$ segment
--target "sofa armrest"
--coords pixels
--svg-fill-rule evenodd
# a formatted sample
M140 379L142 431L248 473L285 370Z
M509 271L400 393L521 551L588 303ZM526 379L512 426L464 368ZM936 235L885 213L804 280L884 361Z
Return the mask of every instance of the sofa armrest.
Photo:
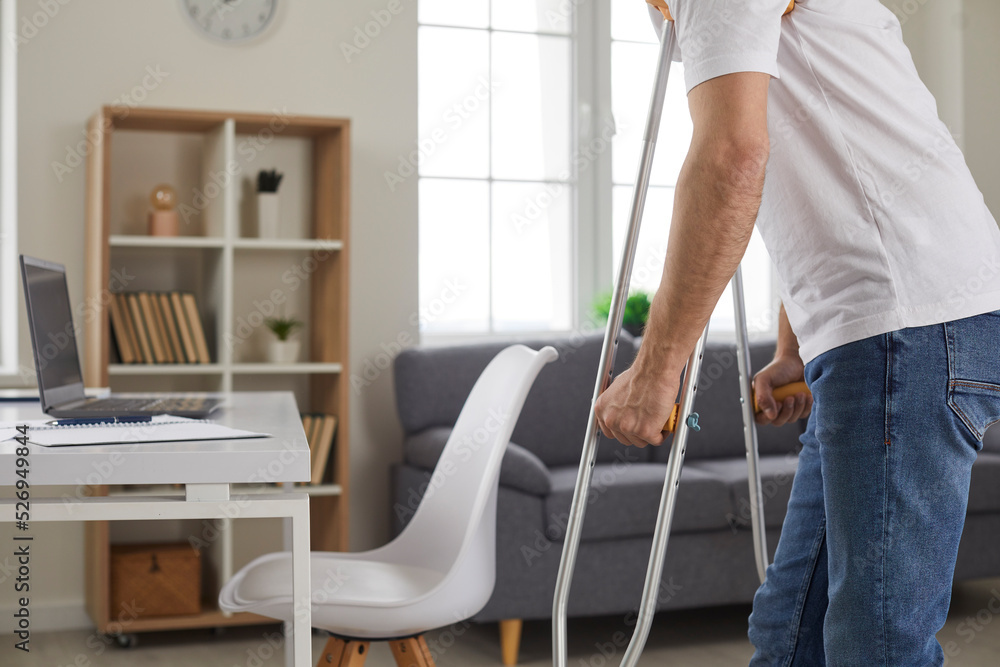
M546 496L551 492L552 486L551 475L546 465L533 453L510 441L502 461L500 475L500 484L537 496ZM451 427L431 427L417 433L406 436L404 440L404 460L409 464L429 471L433 469L437 463L452 431Z

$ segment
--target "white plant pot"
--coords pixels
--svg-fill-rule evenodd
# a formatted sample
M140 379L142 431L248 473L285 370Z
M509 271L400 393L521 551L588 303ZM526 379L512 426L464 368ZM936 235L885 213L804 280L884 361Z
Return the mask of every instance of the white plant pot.
M279 235L279 202L278 193L260 192L257 196L258 230L258 236L261 238L277 238Z
M272 363L294 363L298 361L300 349L300 340L287 340L283 341L274 339L269 341L267 352L267 360Z

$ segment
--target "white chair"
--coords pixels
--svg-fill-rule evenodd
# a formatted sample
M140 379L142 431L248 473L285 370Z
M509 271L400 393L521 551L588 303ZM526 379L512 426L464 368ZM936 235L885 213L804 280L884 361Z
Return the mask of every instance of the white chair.
M495 581L495 540L496 502L501 461L527 394L541 368L559 356L554 348L548 346L537 352L520 344L503 349L487 366L472 389L432 475L423 498L406 528L390 543L370 551L356 553L320 552L311 553L312 624L332 634L318 664L337 667L361 667L367 655L370 640L388 640L398 667L433 667L434 663L421 633L470 618L485 606L492 594ZM241 570L223 587L219 599L220 609L231 612L252 612L284 621L292 621L291 558L288 551L260 556Z

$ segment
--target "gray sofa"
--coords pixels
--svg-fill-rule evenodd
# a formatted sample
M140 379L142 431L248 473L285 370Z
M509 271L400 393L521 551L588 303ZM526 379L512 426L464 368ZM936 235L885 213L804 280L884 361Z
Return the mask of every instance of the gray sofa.
M550 343L560 351L560 359L543 369L529 394L502 464L497 513L497 581L492 599L473 619L480 622L501 621L501 634L512 620L550 618L554 586L602 342L600 333L552 341L526 341L533 349ZM696 407L701 416L701 431L691 434L657 608L680 609L750 602L759 583L754 563L735 347L709 343L703 363ZM569 604L569 616L627 615L638 607L670 447L629 448L602 437ZM469 391L481 371L504 344L486 344L405 350L395 361L394 372L398 414L405 432L404 461L393 466L393 528L398 533L412 514ZM1000 574L1000 431L994 428L974 470L968 518L956 573L957 580ZM795 472L802 423L758 429L768 545L773 556ZM624 371L634 358L639 342L623 331L615 371ZM752 365L758 370L771 359L773 342L752 345Z

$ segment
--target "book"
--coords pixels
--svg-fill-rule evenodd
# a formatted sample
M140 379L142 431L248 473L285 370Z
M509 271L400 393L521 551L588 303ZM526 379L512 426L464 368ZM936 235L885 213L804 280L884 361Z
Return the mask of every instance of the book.
M189 327L187 323L180 292L171 292L169 296L184 351L184 355L188 363L198 363L197 352L192 339Z
M194 296L189 293L182 294L182 300L187 321L197 353L198 363L211 363L206 340L198 312L197 305Z
M144 327L147 333L155 363L165 363L166 359L159 333L155 316L153 312L150 296L147 292L139 292L137 296L139 301Z
M138 363L142 362L142 354L136 333L135 327L126 296L124 293L119 293L113 296L117 301L122 318L124 322L128 339L133 352L134 361Z
M117 347L120 359L122 363L133 363L135 359L121 310L117 299L117 295L112 294L109 300L109 306L112 329Z
M322 483L332 447L337 423L336 415L323 415L320 419L321 425L315 439L315 445L310 447L311 455L311 484L317 484Z
M146 363L153 363L155 360L153 354L151 345L139 302L138 294L130 293L128 297L129 308L136 331L136 333L142 353L142 361Z
M165 363L175 363L175 359L166 328L165 320L160 306L159 295L155 293L150 294L151 309L153 313L158 335L159 335L164 352Z
M313 417L311 414L304 414L302 417L302 423L304 432L311 451L313 439L312 433Z
M157 294L160 306L160 309L174 359L178 363L185 363L186 361L179 334L168 294L164 293Z

